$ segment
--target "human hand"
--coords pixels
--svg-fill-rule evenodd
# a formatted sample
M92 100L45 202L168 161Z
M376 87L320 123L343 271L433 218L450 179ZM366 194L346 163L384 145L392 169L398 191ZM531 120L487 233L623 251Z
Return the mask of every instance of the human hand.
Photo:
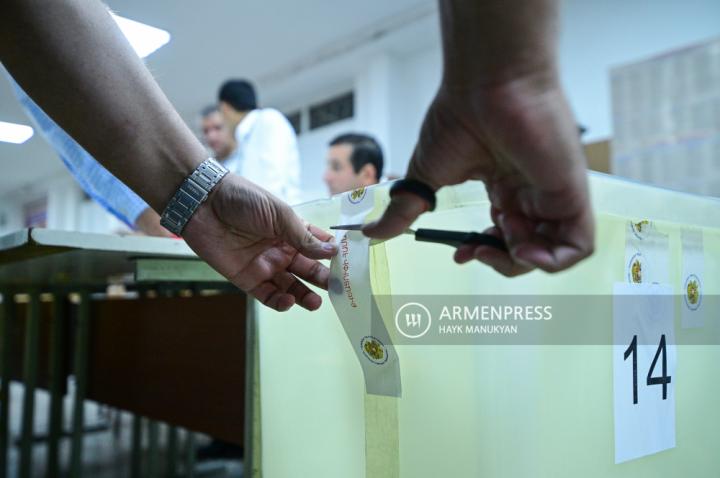
M494 226L484 231L506 240L510 252L503 252L488 246L460 246L455 253L455 262L464 263L476 258L507 276L514 276L538 268L550 272L563 270L591 254L594 246L594 223L589 198L585 162L579 139L577 127L558 82L527 78L478 90L452 91L441 88L426 116L406 177L424 182L434 190L475 178L484 181L491 204L491 215ZM414 194L395 194L383 216L363 229L366 236L384 239L401 234L427 207L427 203Z
M177 236L174 235L166 229L160 224L160 216L152 208L148 207L137 217L135 224L136 230L148 236L172 238Z
M279 311L286 311L296 303L309 310L316 310L321 304L321 298L308 287L301 279L326 290L330 270L316 260L332 258L337 251L332 235L314 226L304 223L288 205L256 185L236 175L227 174L213 190L208 198L197 210L186 226L182 236L195 252L239 288L254 296L264 304Z

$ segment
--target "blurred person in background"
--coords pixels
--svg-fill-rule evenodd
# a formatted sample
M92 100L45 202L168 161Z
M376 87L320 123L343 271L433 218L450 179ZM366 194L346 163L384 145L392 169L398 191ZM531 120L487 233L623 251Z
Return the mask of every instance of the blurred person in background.
M384 164L382 150L378 142L372 137L368 135L355 133L346 133L335 137L329 144L327 155L326 169L323 178L331 195L337 194L362 187L377 184L382 176Z
M218 106L228 129L232 133L237 144L237 157L225 167L248 180L253 182L290 204L298 203L300 196L299 186L300 166L296 135L290 123L283 114L273 108L259 108L255 89L249 81L242 79L232 79L225 82L221 87L218 94Z
M225 124L224 119L217 105L211 105L204 108L201 112L201 130L203 143L212 151L213 157L226 167L233 172L237 172L233 167L236 162L237 146L235 139Z

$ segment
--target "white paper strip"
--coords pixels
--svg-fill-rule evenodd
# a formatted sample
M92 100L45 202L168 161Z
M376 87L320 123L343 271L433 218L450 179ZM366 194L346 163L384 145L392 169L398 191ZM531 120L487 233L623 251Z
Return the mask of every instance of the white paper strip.
M651 221L641 220L639 221L628 221L626 232L625 277L626 282L633 284L648 283L659 283L666 284L670 282L669 273L669 245L668 236L659 232Z
M339 246L339 252L331 261L329 291L330 300L345 330L362 368L365 377L366 393L399 397L401 393L401 384L398 358L372 295L370 272L370 250L369 239L359 231L337 231L336 240ZM374 191L362 188L346 193L342 198L340 224L361 224L374 207Z

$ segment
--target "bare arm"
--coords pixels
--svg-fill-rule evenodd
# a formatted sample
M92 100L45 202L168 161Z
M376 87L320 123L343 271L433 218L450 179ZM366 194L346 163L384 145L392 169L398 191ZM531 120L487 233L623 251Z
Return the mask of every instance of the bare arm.
M444 86L450 88L476 88L491 85L501 85L518 78L523 78L540 73L553 75L555 70L556 0L450 0L441 0L440 4L444 63Z
M510 253L501 252L486 246L458 248L454 260L463 263L475 258L510 276L527 272L537 267L552 272L568 268L593 252L594 223L590 206L585 163L575 122L559 82L555 54L556 0L440 0L444 62L443 81L425 119L405 177L426 183L433 189L474 179L484 180L491 203L491 215L494 225L485 231L506 240ZM394 196L382 219L363 229L369 237L386 238L402 233L425 209L427 204L415 195L401 194Z
M103 5L96 0L6 0L0 18L0 59L25 91L69 134L102 164L137 193L157 211L162 211L183 180L205 157L205 150L188 129L129 45ZM330 258L336 251L331 235L301 221L287 205L259 187L233 174L227 174L187 223L183 237L196 253L236 285L272 308L285 311L296 304L312 310L320 306L321 298L299 279L327 289L329 270L313 259Z

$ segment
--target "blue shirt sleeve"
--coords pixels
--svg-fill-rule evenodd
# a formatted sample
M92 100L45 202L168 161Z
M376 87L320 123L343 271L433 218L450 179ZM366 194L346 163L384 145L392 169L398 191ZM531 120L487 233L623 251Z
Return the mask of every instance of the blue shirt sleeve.
M138 216L149 206L135 193L95 160L92 156L47 115L42 110L20 87L14 80L10 78L15 93L22 106L45 138L56 152L84 191L109 212L133 229Z

